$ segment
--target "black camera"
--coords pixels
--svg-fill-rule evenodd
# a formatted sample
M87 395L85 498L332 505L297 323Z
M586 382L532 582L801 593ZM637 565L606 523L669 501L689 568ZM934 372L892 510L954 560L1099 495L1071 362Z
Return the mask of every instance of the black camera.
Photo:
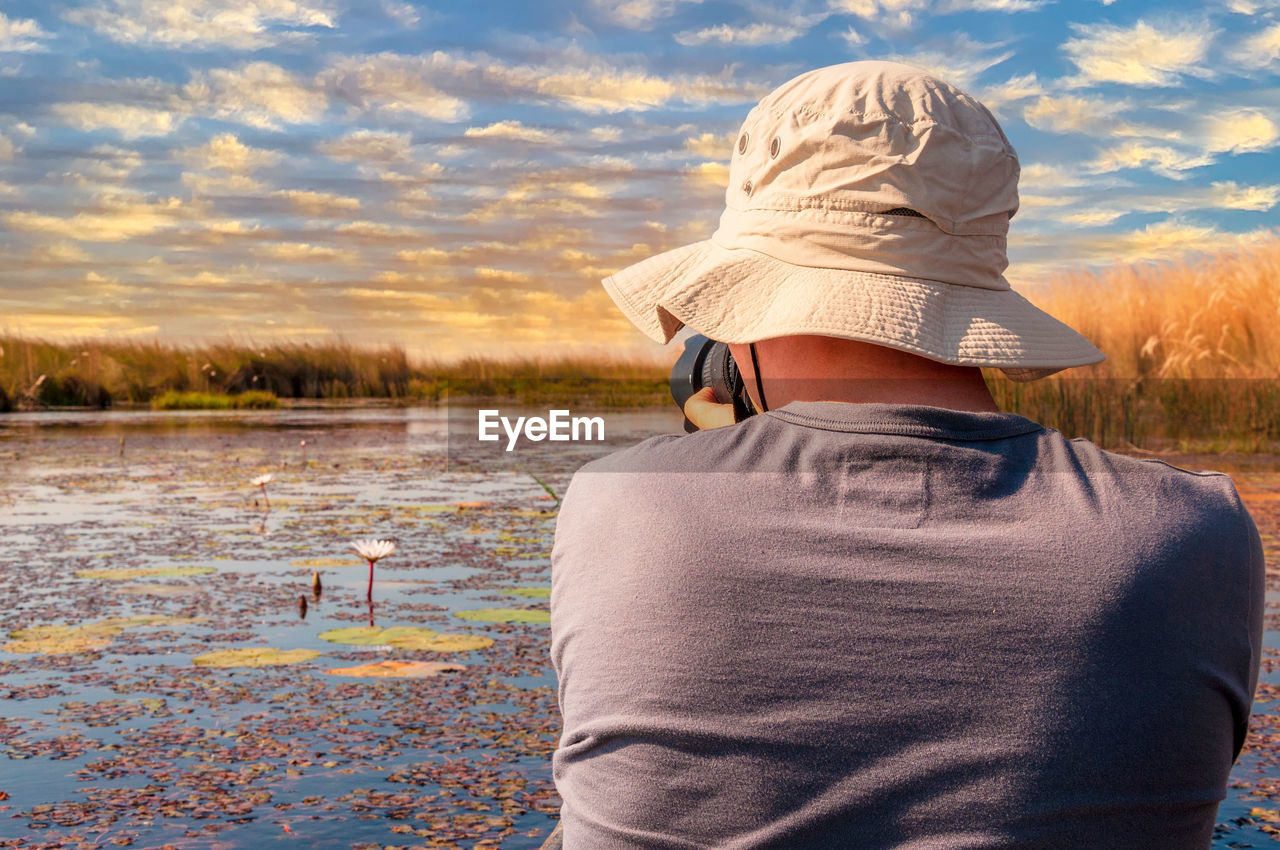
M702 335L693 335L686 341L684 350L674 366L670 378L670 390L676 405L682 410L690 397L705 387L712 386L717 402L724 404L733 403L735 421L740 421L756 413L746 392L742 377L727 344L711 340ZM688 434L699 429L686 417L683 428Z

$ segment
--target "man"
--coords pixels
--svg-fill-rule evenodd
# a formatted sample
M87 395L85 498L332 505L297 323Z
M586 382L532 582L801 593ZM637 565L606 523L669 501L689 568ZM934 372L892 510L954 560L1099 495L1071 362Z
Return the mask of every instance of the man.
M734 423L731 410L702 395L686 406L698 433L661 436L582 467L565 495L552 556L552 652L565 728L553 762L567 850L630 848L1207 848L1231 765L1243 745L1259 663L1264 588L1261 539L1228 476L1113 454L996 407L981 377L982 365L1026 381L1104 358L1086 339L1015 294L1003 277L1007 224L1017 208L1018 160L993 116L974 99L912 67L860 61L813 71L783 85L750 112L737 142L721 226L710 240L653 257L604 280L619 309L655 340L666 342L684 325L730 345L759 414Z

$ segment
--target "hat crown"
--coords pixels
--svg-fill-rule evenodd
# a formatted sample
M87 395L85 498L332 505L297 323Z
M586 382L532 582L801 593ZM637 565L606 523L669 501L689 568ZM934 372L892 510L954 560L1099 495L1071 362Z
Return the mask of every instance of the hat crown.
M1019 165L1015 151L992 114L969 94L916 68L893 62L859 61L808 71L777 88L752 109L742 126L733 153L725 204L735 210L801 207L806 210L875 213L905 207L922 214L949 235L1004 235L1018 204Z

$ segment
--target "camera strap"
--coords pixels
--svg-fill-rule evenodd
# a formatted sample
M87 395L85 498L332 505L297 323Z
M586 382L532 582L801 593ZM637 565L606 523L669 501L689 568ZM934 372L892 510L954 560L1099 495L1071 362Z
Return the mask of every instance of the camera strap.
M759 366L754 342L749 345L751 355L753 371L757 390L757 394L761 405L761 412L768 412L768 407L765 398Z

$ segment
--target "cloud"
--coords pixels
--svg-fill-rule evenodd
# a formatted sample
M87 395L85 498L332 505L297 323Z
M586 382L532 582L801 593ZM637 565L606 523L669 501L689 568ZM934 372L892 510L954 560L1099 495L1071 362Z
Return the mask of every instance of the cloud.
M1100 122L1105 121L1127 106L1125 102L1067 95L1063 96L1043 96L1023 109L1023 119L1034 128L1057 133L1091 133L1096 132Z
M1239 186L1235 181L1213 182L1208 194L1214 206L1227 209L1258 211L1266 211L1272 209L1280 200L1280 185Z
M1203 22L1184 19L1167 21L1161 28L1140 20L1132 27L1127 28L1104 23L1094 24L1071 24L1076 36L1063 44L1062 48L1079 70L1079 78L1073 82L1082 85L1109 82L1138 86L1176 86L1182 75L1209 76L1210 72L1202 65L1215 35Z
M342 196L331 193L306 190L287 189L274 191L271 196L285 200L291 208L298 212L311 217L326 217L341 216L361 208L361 201L356 198Z
M46 51L47 47L40 42L51 37L49 33L44 32L34 19L12 19L0 11L0 53L29 53Z
M1110 255L1114 255L1117 260L1126 262L1164 257L1195 251L1210 251L1228 244L1249 240L1249 235L1224 233L1211 225L1203 225L1187 222L1177 216L1163 221L1154 223L1140 230L1103 238L1102 245L1113 245Z
M1275 24L1244 40L1236 54L1240 62L1247 66L1254 67L1264 67L1276 61L1280 56L1280 24Z
M451 256L449 252L434 248L424 248L426 249L403 250L396 252L395 257L402 262L420 267L432 267L448 264Z
M526 142L531 143L549 143L555 141L556 137L546 131L524 125L519 120L505 120L482 127L471 127L466 130L463 135L469 138L492 138Z
M1212 163L1213 158L1207 154L1180 150L1164 145L1154 145L1139 141L1127 141L1103 150L1088 167L1095 172L1109 172L1123 169L1148 167L1155 173L1175 179L1184 179L1182 172Z
M674 37L677 42L685 46L695 46L713 43L752 46L780 44L788 43L806 34L818 19L811 19L787 24L757 23L736 27L726 24L678 33Z
M474 271L477 277L483 280L507 283L530 283L535 279L526 273L511 270L485 267L477 267Z
M1002 83L984 86L975 93L981 103L996 115L1001 117L1003 108L1007 105L1044 94L1044 88L1033 71L1029 73L1011 77Z
M1086 185L1091 181L1077 169L1041 163L1026 163L1021 166L1019 182L1020 186L1042 192L1063 188L1073 188Z
M382 11L389 18L401 26L408 28L416 27L420 21L420 16L417 9L410 3L399 0L382 0Z
M478 223L517 220L534 220L549 221L559 218L598 218L607 211L607 206L600 202L608 198L609 194L604 183L587 173L548 173L527 175L508 187L499 198L479 205L464 216L465 220Z
M279 152L249 147L240 142L234 134L224 133L213 137L204 145L182 149L175 152L175 159L192 167L205 170L216 169L235 174L249 174L261 168L269 168L278 165L283 157Z
M1275 146L1280 138L1280 130L1272 119L1260 110L1244 108L1226 111L1213 115L1206 119L1202 129L1207 149L1212 152L1245 153L1263 151Z
M1273 9L1280 7L1280 3L1275 0L1229 0L1226 4L1227 8L1232 12L1244 15L1253 15L1261 11Z
M737 131L723 134L703 133L696 137L686 138L684 146L686 150L700 157L708 159L726 160L731 158Z
M575 47L558 51L553 61L541 64L514 64L483 54L458 54L436 51L422 56L387 53L342 59L318 75L333 96L361 109L379 108L397 111L413 111L445 121L459 121L468 117L465 102L480 101L510 105L511 101L560 104L586 113L613 113L685 105L737 104L758 99L767 90L727 68L718 75L688 75L658 76L633 67L620 67L612 60L588 54Z
M580 294L524 290L515 285L487 286L480 280L459 296L421 291L421 285L435 282L428 279L411 289L377 289L363 285L346 288L341 294L352 301L344 311L361 315L385 316L385 322L393 322L420 334L425 327L439 343L460 354L479 353L494 357L528 353L529 347L553 347L559 351L586 346L608 346L616 354L618 344L634 345L647 352L652 348L618 310L602 287L595 286Z
M262 257L290 263L320 263L339 262L350 263L358 258L357 252L307 243L284 242L280 243L267 243L254 249L255 254Z
M704 162L690 168L686 173L698 183L714 185L723 189L728 186L729 174L729 167L727 163L719 162Z
M449 123L464 120L469 114L469 108L464 101L441 90L435 83L435 75L427 57L382 53L371 56L344 57L323 71L318 78L337 101L349 104L351 108L364 111L381 111L393 114L410 113Z
M955 37L946 51L918 51L909 55L895 54L888 59L917 67L954 86L966 90L973 86L979 76L990 68L1002 63L1015 55L1012 51L1002 50L1004 44L989 44L976 41L963 32Z
M86 102L53 103L49 111L62 123L84 132L105 129L114 130L124 139L129 140L150 136L164 136L172 132L182 124L186 116L171 110L118 103Z
M100 198L94 208L68 217L60 217L25 211L10 212L2 216L12 229L80 241L101 242L116 242L151 234L177 226L196 211L175 197L153 201L122 195L105 195Z
M157 45L170 48L222 48L250 50L273 46L308 36L296 28L320 27L332 29L335 25L332 9L327 6L291 0L103 0L97 3L68 10L62 16L69 22L92 29L102 36L119 43Z
M609 22L631 29L650 30L658 20L669 17L675 13L681 4L697 4L702 0L620 0L590 0L590 6L596 13Z
M1085 263L1097 265L1173 259L1194 252L1212 252L1230 248L1241 248L1265 238L1274 238L1274 231L1263 229L1242 233L1225 232L1212 225L1190 221L1180 216L1174 216L1136 230L1120 232L1102 232L1065 238L1059 233L1011 238L1010 252L1013 256L1013 267L1023 279L1051 274L1064 268Z
M12 160L17 149L11 140L0 134L0 161L7 161Z
M1107 225L1123 216L1126 211L1116 210L1109 210L1089 209L1062 216L1060 220L1067 223L1087 227L1098 227Z
M195 72L182 90L183 96L195 106L209 110L214 117L264 129L281 129L284 124L315 123L323 116L329 104L325 94L280 66L268 62L258 61L244 64L236 68L217 68Z
M413 227L362 220L343 223L335 228L334 232L341 235L355 237L362 241L375 241L385 243L419 243L432 237L430 233Z
M238 195L245 196L259 196L267 191L267 185L247 175L230 173L212 174L200 172L183 172L181 179L184 185L188 186L194 196Z
M376 163L389 163L406 161L410 158L411 148L411 134L373 131L365 129L358 129L335 139L321 143L317 148L324 154L333 160Z
M1057 0L951 0L942 4L940 11L945 12L974 11L990 11L1011 13L1029 11L1035 11L1052 4Z
M829 10L833 13L851 14L875 23L878 27L893 30L907 30L915 23L917 14L928 9L931 0L832 0L829 5Z
M839 37L844 41L846 46L850 49L860 47L866 43L866 38L851 26L849 26L843 32L839 33Z

